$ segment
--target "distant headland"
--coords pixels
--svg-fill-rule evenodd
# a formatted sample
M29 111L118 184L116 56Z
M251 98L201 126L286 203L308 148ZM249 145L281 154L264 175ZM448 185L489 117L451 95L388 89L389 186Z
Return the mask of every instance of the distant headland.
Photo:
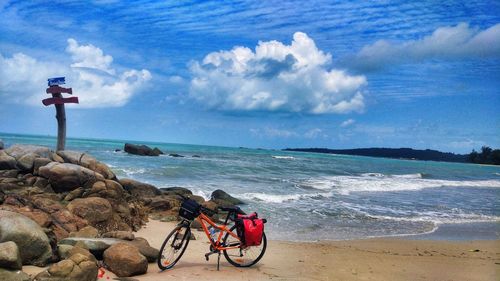
M409 148L369 148L347 149L308 148L290 148L282 149L285 151L294 151L320 153L350 155L376 157L393 158L400 159L432 161L455 162L467 163L486 164L500 165L500 149L493 149L487 146L483 146L480 153L474 150L469 154L457 154L428 149L424 150L420 150Z

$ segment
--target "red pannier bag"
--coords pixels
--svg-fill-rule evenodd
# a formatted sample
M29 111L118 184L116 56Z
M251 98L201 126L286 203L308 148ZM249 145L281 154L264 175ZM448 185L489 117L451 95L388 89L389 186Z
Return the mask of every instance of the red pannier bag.
M238 215L236 220L237 230L238 235L241 241L243 246L257 246L261 244L264 230L264 225L267 221L264 219L257 217L259 216L255 212L249 215Z

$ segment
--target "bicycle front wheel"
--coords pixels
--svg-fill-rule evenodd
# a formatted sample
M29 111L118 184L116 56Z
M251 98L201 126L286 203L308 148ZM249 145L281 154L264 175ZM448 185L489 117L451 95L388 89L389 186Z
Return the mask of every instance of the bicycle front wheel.
M172 268L179 260L182 256L186 249L189 243L191 232L189 227L185 225L179 225L169 234L161 246L159 256L157 262L160 269L164 270Z
M226 247L233 246L238 246L238 248L224 250L223 253L227 261L234 266L239 267L249 267L257 263L263 256L266 250L267 245L267 241L265 233L263 233L262 242L259 246L241 247L240 241L226 232L223 242ZM232 226L230 230L232 233L236 228L236 226Z

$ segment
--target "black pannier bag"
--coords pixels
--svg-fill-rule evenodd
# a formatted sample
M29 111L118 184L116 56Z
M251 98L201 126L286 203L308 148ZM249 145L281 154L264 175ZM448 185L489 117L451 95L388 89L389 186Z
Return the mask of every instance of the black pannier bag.
M201 206L194 200L190 199L186 199L181 205L181 207L179 211L179 216L187 220L194 220L200 214L200 210Z

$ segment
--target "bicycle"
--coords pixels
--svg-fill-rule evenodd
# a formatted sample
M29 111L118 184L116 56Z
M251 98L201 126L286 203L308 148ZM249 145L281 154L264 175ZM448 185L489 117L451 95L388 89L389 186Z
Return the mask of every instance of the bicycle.
M219 271L221 251L230 264L237 267L249 267L257 263L264 255L267 245L267 240L264 232L262 235L262 243L258 246L245 246L235 231L236 224L229 227L228 221L234 221L238 214L246 215L239 207L220 207L217 209L228 212L223 224L219 225L212 221L211 216L217 212L202 206L195 201L178 193L182 200L182 204L178 215L183 219L170 233L162 244L157 262L159 267L162 271L173 267L180 259L186 250L190 240L191 234L191 223L194 219L198 219L202 228L210 242L210 247L209 252L204 255L207 262L211 254L218 254L217 265ZM214 234L211 234L206 224L219 231L216 239Z

